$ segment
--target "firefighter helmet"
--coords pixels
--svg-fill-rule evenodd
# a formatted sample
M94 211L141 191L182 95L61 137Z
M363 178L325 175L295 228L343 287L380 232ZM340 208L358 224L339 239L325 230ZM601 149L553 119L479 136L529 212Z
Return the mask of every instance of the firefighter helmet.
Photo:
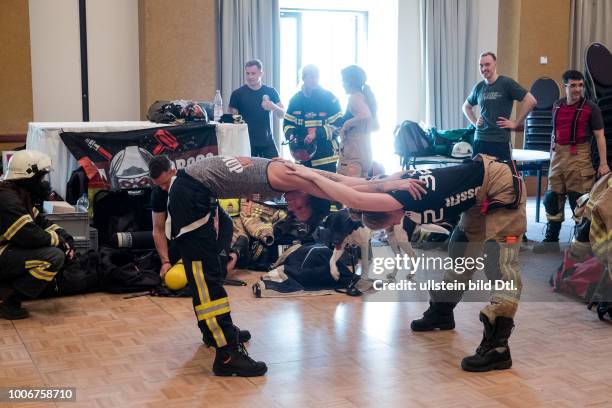
M301 162L308 161L312 159L316 153L317 149L317 143L313 142L309 144L306 144L303 139L294 138L289 141L289 145L291 154L294 159Z
M168 270L164 277L165 286L172 290L179 290L183 288L187 285L187 280L185 268L181 260L180 260Z
M32 150L22 150L14 153L10 159L7 167L6 172L2 178L3 181L26 179L31 178L41 173L50 172L52 164L51 159L47 154Z

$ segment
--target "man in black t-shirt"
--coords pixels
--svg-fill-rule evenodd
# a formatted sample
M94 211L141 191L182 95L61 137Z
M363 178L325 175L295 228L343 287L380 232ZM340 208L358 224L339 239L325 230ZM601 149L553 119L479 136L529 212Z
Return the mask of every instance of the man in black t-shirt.
M251 149L251 156L256 157L273 158L279 156L273 137L271 123L271 117L283 118L285 113L277 91L273 88L262 84L263 69L261 61L255 59L247 62L245 68L246 84L232 92L229 103L229 107L234 114L240 114L248 126Z

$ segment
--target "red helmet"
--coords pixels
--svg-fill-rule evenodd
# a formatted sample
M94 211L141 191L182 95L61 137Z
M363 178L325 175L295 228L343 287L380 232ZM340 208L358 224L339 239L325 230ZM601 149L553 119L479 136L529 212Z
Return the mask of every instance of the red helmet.
M293 158L298 161L302 162L311 160L315 155L317 150L317 146L316 142L308 144L304 143L303 139L294 138L289 141L290 152Z

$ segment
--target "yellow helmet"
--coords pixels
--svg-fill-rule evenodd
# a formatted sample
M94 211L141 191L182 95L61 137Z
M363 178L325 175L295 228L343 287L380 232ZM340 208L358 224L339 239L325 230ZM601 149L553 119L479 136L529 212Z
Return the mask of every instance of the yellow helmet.
M168 270L164 277L165 286L172 290L179 290L184 288L187 284L187 280L186 273L182 260L180 260Z

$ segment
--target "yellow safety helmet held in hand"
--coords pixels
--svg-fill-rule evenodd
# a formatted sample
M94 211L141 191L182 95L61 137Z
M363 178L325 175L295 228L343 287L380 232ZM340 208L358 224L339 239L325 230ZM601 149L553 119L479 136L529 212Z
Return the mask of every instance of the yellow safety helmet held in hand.
M184 288L187 284L187 280L185 268L181 260L180 260L168 270L164 277L165 286L172 290L179 290Z

